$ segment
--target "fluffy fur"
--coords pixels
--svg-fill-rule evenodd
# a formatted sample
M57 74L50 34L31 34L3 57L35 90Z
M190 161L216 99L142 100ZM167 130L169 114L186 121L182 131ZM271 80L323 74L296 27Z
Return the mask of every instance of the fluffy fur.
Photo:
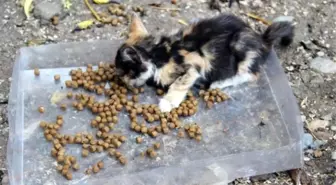
M154 37L149 34L139 18L134 15L130 28L129 38L119 49L115 60L117 69L123 81L132 86L140 86L150 82L155 85L168 88L168 91L161 101L159 105L162 111L166 112L179 105L183 100L189 89L194 85L197 80L204 80L208 88L223 88L240 84L247 82L256 80L261 66L265 61L266 57L275 41L280 39L282 45L288 45L292 42L293 36L293 26L288 22L276 22L269 26L264 33L260 34L252 30L247 24L237 17L233 15L224 14L210 19L203 20L182 30L175 34L168 36Z

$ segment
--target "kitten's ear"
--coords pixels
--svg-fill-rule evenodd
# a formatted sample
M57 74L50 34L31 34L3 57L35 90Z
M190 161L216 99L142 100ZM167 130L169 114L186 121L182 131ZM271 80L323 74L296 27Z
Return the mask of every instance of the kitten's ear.
M134 12L132 15L132 20L130 25L129 36L126 42L131 45L135 44L139 39L144 37L148 35L148 32L141 20Z

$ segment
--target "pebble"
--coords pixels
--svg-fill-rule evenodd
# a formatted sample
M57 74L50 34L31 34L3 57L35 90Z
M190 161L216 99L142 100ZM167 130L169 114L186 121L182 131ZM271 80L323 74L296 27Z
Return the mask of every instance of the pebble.
M310 62L310 66L311 68L323 73L336 73L336 63L331 60L331 59L324 57L316 57Z
M325 55L326 54L322 51L318 51L320 52L317 52L317 55L321 57Z
M306 149L312 146L313 144L313 138L311 134L307 133L306 132L303 136L303 140L301 141L303 141L304 149Z
M315 140L311 146L311 147L315 149L315 148L319 148L321 146L326 144L327 142L328 141L320 140Z
M325 120L316 119L316 120L311 121L308 125L311 130L314 131L319 128L325 128L329 125L329 121Z
M286 71L293 71L294 69L294 67L293 66L289 66L285 68L288 70Z
M310 161L310 158L305 156L304 156L303 160L307 162L308 161Z
M294 17L292 16L280 16L276 17L273 21L274 22L293 22L294 21Z
M332 152L331 156L332 160L336 160L336 150Z
M329 128L333 131L336 131L336 125L333 125Z
M315 150L314 153L314 157L318 158L322 156L323 154L321 150Z
M324 120L331 121L332 119L332 115L334 114L331 113L326 115L325 115L321 118Z

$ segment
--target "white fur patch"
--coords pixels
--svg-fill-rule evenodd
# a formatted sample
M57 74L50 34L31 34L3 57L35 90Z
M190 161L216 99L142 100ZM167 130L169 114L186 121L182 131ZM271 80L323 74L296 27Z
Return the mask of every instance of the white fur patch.
M231 78L225 80L213 82L210 87L212 89L218 88L222 89L226 87L239 85L240 84L247 82L254 81L256 76L250 73L243 73L245 74L241 74L234 76Z
M159 107L162 113L163 112L170 112L173 108L172 104L167 100L165 99L161 99L159 103Z
M135 86L140 86L144 85L149 78L153 76L154 72L154 68L153 64L152 64L148 62L146 62L147 71L140 74L141 75L137 78L132 80L130 80L130 85Z

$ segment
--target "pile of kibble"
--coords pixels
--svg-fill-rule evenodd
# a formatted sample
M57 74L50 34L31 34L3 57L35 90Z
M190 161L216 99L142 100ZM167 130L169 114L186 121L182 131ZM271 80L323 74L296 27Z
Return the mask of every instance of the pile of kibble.
M186 98L179 106L168 113L162 113L156 104L140 104L138 94L145 92L143 88L129 88L123 84L115 74L115 66L112 64L99 63L98 69L94 70L92 65L88 64L85 71L80 69L70 71L71 80L65 81L65 86L70 89L76 89L81 88L85 90L89 93L93 93L99 96L105 96L106 98L104 102L96 100L94 95L83 93L74 94L71 92L67 92L67 98L73 100L71 106L78 111L83 111L85 108L92 112L93 116L92 120L88 124L97 131L93 134L89 133L74 133L74 135L64 135L59 132L65 121L61 115L57 116L55 123L48 123L42 120L40 125L43 129L46 140L52 143L51 155L56 159L58 163L57 170L70 181L72 178L71 168L76 171L80 169L77 159L73 156L66 154L65 147L68 144L77 144L82 146L82 157L88 157L90 153L101 152L106 152L117 160L123 165L127 165L127 158L118 150L127 140L126 136L119 133L112 133L113 129L118 123L118 116L124 109L130 118L130 129L140 135L133 141L128 141L140 144L144 141L142 135L148 135L153 138L157 137L161 134L168 134L173 131L177 131L178 138L185 138L185 131L190 138L201 142L202 136L202 132L200 126L195 123L189 124L182 124L180 118L194 115L198 110L198 103L197 98L189 91ZM208 108L212 107L214 103L227 100L229 97L217 89L207 91L201 90L199 94L207 103ZM153 146L142 152L140 155L155 158L160 147L160 143L155 142ZM103 161L100 161L84 170L86 174L97 173L104 167ZM59 108L65 111L68 105L62 103ZM41 105L37 110L42 113L46 111ZM40 76L40 71L36 68L34 72L36 76ZM163 95L164 91L157 89L157 95ZM61 76L55 75L54 77L55 81L59 81ZM146 121L140 122L137 117L141 117ZM105 88L108 82L110 88Z

